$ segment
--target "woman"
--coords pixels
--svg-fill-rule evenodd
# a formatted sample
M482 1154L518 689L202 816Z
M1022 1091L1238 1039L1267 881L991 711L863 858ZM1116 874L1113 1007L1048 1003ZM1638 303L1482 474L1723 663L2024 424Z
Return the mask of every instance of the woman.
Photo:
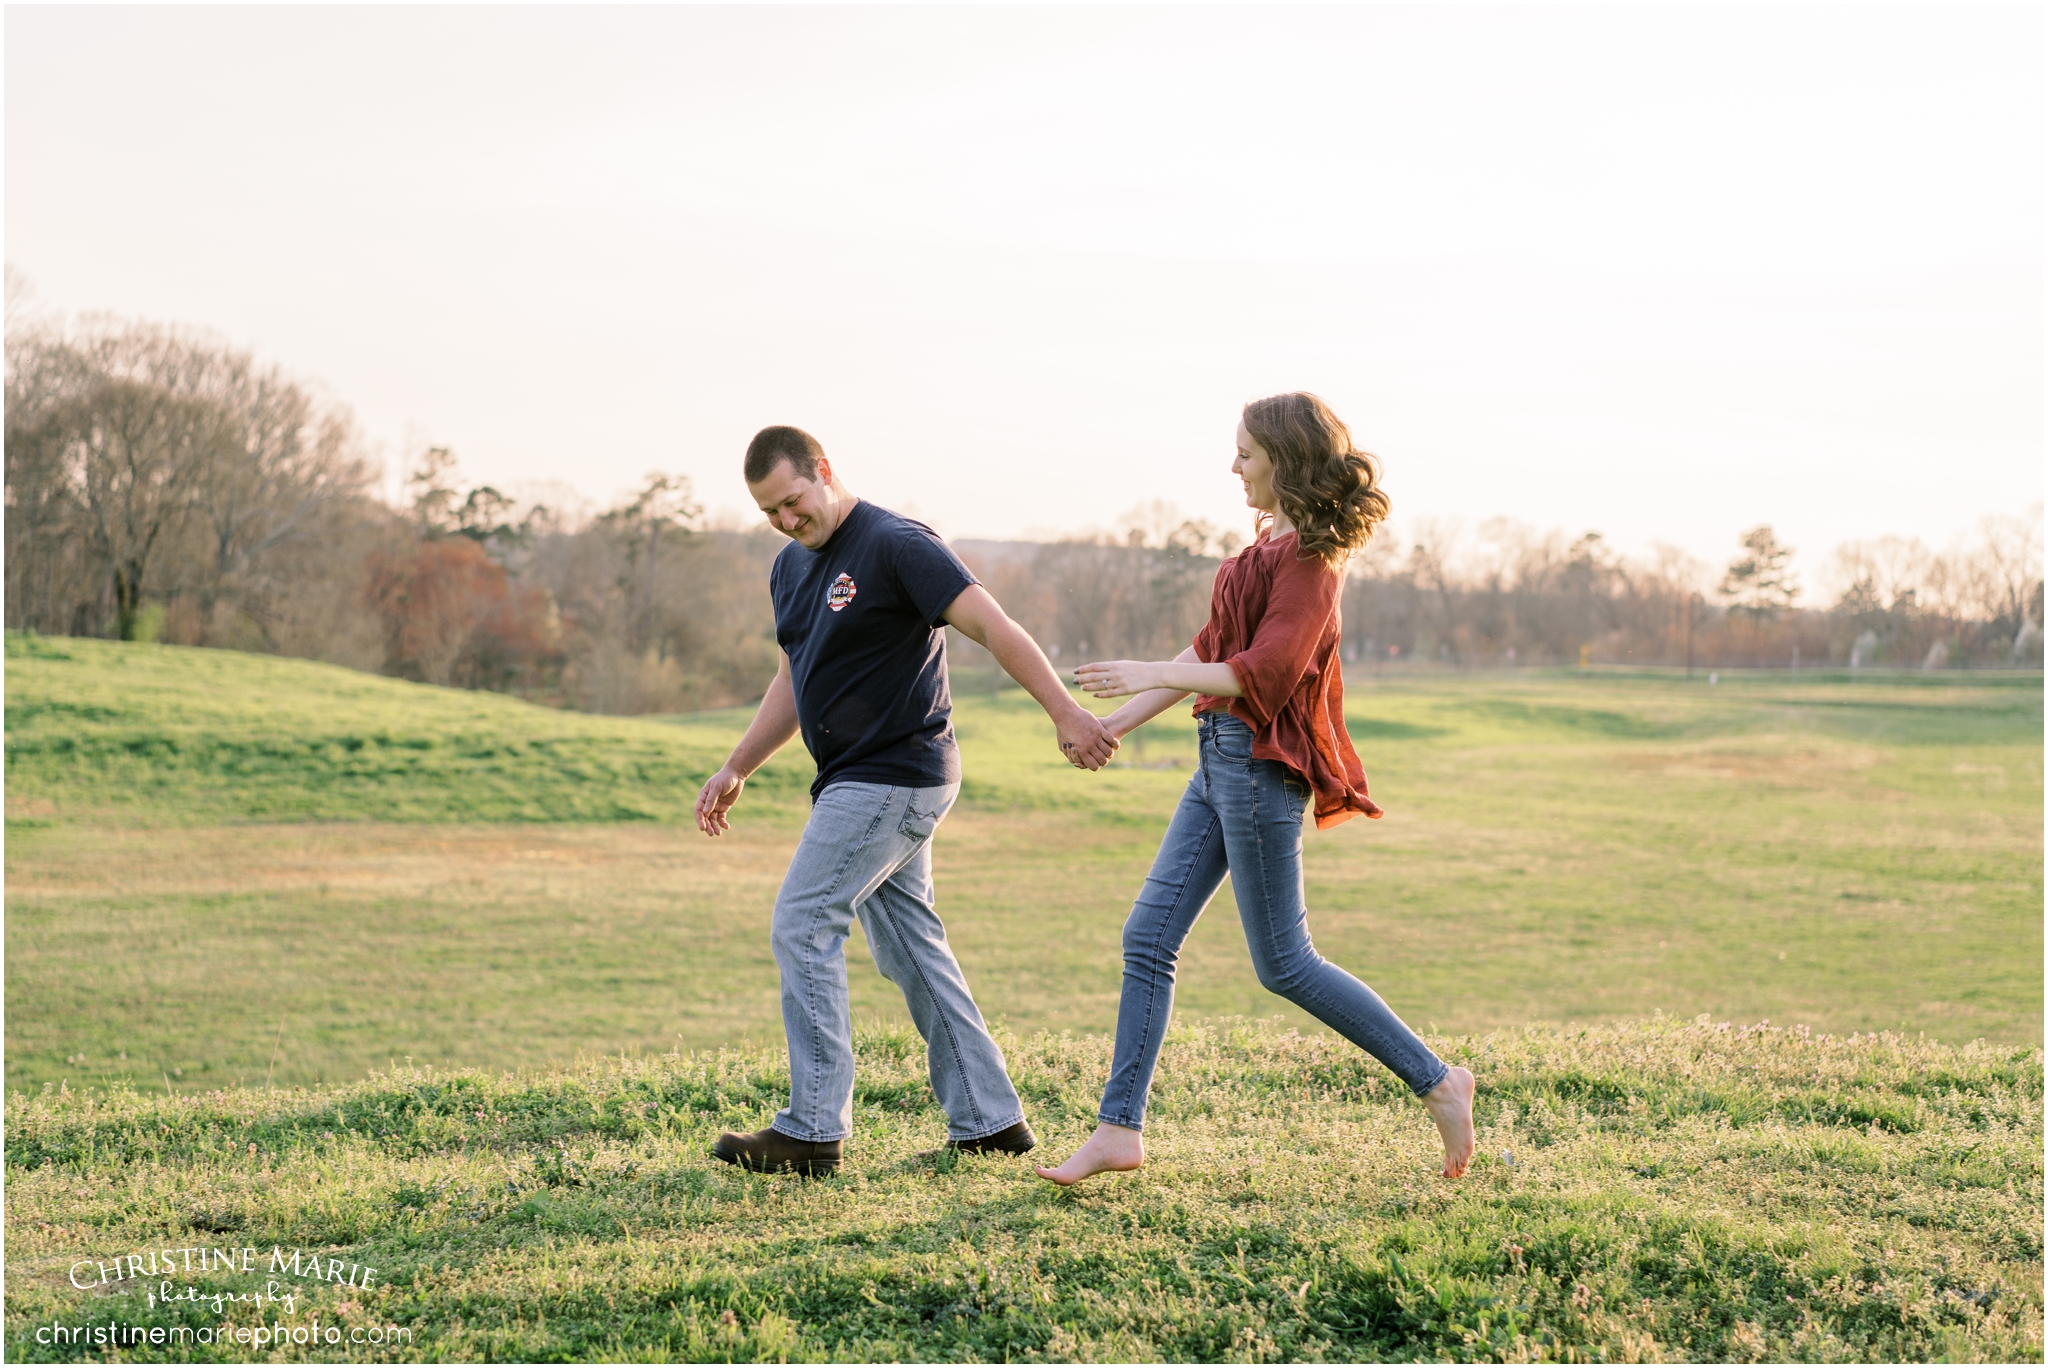
M1445 1177L1461 1177L1474 1151L1471 1072L1444 1064L1365 984L1317 954L1306 929L1301 860L1303 810L1312 800L1318 828L1361 814L1380 816L1343 723L1338 608L1344 560L1368 540L1389 509L1373 458L1354 449L1346 425L1314 394L1294 393L1256 401L1243 409L1233 467L1258 518L1258 540L1219 568L1209 618L1193 645L1171 662L1112 661L1082 665L1076 676L1095 697L1130 697L1105 723L1120 738L1194 692L1200 759L1123 933L1125 966L1112 1070L1092 1137L1064 1164L1036 1172L1063 1186L1100 1172L1134 1170L1143 1164L1142 1124L1150 1081L1169 1020L1178 949L1227 873L1231 877L1252 958L1262 985L1298 1005L1388 1066L1424 1101L1442 1135Z

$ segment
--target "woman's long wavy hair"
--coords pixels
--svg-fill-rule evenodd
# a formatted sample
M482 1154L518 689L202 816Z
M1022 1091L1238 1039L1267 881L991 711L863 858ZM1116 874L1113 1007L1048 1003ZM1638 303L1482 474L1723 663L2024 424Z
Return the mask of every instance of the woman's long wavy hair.
M1282 511L1295 526L1302 554L1316 556L1334 568L1367 542L1390 511L1390 499L1379 486L1380 470L1376 457L1355 448L1347 427L1318 395L1295 392L1252 401L1242 409L1245 428L1274 462L1274 488Z

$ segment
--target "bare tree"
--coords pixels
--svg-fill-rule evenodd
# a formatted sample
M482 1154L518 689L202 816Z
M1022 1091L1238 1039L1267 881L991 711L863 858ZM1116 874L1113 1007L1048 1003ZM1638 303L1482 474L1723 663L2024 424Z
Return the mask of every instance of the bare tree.
M223 596L234 596L242 610L262 622L295 573L288 565L275 564L270 553L304 542L327 524L339 504L363 498L374 475L346 410L320 405L306 387L275 368L258 368L247 354L229 353L215 371L215 398L227 420L220 440L203 449L192 486L192 511L209 549L199 588L201 624L211 633L216 607Z
M2042 574L2042 510L2037 503L2029 518L1995 514L1980 521L1976 547L1961 575L1972 601L1971 607L2016 641L2031 627L2038 638Z
M141 325L125 327L103 323L53 349L58 381L53 396L18 437L72 499L80 531L110 578L116 635L123 640L134 639L155 554L185 516L197 475L217 445L231 439L229 418L205 393L221 361L214 351L173 330Z
M5 264L5 329L10 339L26 331L46 328L49 322L32 281L10 261Z
M108 586L76 534L81 512L67 462L67 444L54 415L71 378L67 355L42 325L17 325L19 299L28 286L9 265L5 399L6 600L8 627L59 633L94 630L104 615Z
M618 584L623 596L624 623L629 644L637 653L653 649L658 659L667 659L670 634L662 620L660 591L664 547L688 536L702 512L687 476L650 472L639 491L625 504L600 516L596 522L621 551L624 565Z
M1452 568L1463 529L1456 520L1424 519L1418 523L1409 550L1409 573L1423 596L1419 602L1429 604L1427 611L1435 629L1431 643L1444 657L1458 660L1454 631L1456 612L1452 599L1454 574Z

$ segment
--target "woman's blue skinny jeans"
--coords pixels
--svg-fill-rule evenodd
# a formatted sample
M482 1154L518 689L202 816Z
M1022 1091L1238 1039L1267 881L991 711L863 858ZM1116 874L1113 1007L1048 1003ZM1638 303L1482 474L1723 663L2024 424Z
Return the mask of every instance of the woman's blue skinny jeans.
M1112 1069L1098 1117L1103 1122L1141 1131L1150 1083L1170 1018L1179 949L1227 873L1231 878L1253 964L1263 987L1300 1007L1386 1065L1419 1096L1432 1092L1449 1070L1371 988L1315 951L1306 924L1302 868L1302 825L1310 791L1304 779L1279 762L1252 758L1252 730L1239 719L1216 710L1198 716L1200 759L1123 931L1124 971Z

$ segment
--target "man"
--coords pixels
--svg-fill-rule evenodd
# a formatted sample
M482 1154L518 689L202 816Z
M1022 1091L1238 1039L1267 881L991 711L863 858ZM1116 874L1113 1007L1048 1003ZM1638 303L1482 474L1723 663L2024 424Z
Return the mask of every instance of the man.
M950 624L984 647L1049 712L1069 762L1093 771L1109 760L1118 742L1066 690L1045 657L930 528L852 496L813 437L793 427L769 427L752 439L743 470L751 495L775 528L790 538L770 572L780 656L778 671L742 741L699 793L696 822L708 836L722 832L747 777L799 731L817 763L812 812L778 896L772 926L792 1075L790 1104L762 1132L722 1134L712 1153L721 1160L759 1171L833 1172L851 1129L854 1064L843 945L858 915L879 970L903 990L912 1018L926 1041L931 1086L949 1121L949 1149L1021 1154L1036 1145L1002 1058L972 998L933 905L930 842L959 791L961 772L951 721L943 625Z

